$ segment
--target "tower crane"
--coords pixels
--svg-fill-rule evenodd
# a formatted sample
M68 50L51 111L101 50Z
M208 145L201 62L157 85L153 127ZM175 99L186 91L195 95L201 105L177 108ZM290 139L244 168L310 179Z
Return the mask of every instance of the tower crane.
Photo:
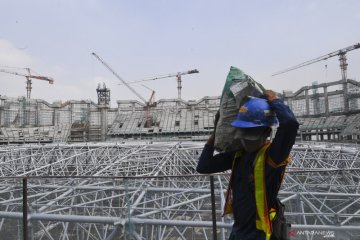
M272 76L278 75L309 65L323 60L327 60L327 59L335 56L339 56L340 65L342 77L342 80L347 80L347 67L348 65L346 61L347 60L346 55L347 52L360 48L360 43L357 43L357 44L338 50L330 53L311 60L302 63L297 65L278 72L273 74Z
M27 99L30 99L31 95L32 83L32 79L34 79L48 81L49 84L53 84L54 82L54 80L52 78L48 77L31 75L30 70L30 68L24 68L27 70L28 74L26 74L10 71L4 69L0 69L0 72L26 77L27 81L26 81Z
M134 81L127 82L127 84L131 84L138 83L146 81L148 81L160 79L172 77L176 77L177 81L178 97L179 101L181 98L181 87L182 89L181 81L182 83L181 77L182 75L198 73L200 72L196 69L194 69L192 70L181 72L171 74L167 74L153 77L143 79Z
M123 83L123 85L124 85L138 97L146 104L147 104L146 100L137 92L125 81L109 66L106 62L95 53L93 51L92 55L96 58L111 72L112 72L115 77Z
M113 75L117 78L130 90L143 101L146 105L145 109L146 111L145 127L151 127L150 106L151 107L153 104L153 102L155 91L151 90L153 91L149 101L147 101L134 89L125 81L109 66L106 62L95 53L93 51L92 55L98 59L109 71L113 73Z

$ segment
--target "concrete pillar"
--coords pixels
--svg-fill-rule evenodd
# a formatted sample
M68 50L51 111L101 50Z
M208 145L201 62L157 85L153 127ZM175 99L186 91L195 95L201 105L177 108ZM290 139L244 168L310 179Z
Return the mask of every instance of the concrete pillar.
M329 115L329 102L328 97L327 86L325 86L324 89L324 96L325 110L325 114L328 115Z
M108 107L104 106L103 108L103 106L98 108L100 108L100 119L101 141L106 141L107 136L108 122Z
M69 116L70 124L74 123L73 122L73 110L74 112L73 107L73 103L70 103L70 118Z
M21 106L22 116L20 122L20 126L25 127L29 125L29 119L30 107L28 107L26 106L31 104L30 103L30 99L28 100L29 102L29 104L28 103L26 98L24 96L22 99Z
M91 119L91 103L90 101L87 105L86 121L90 122L89 123L90 125Z
M4 114L3 113L4 109L0 106L0 127L4 124L3 117Z
M36 101L35 112L35 126L38 127L40 126L40 115L41 117L39 103L37 102Z
M309 90L307 87L305 91L306 106L306 115L309 115L310 114L309 105L309 101L310 101L308 92Z
M343 84L343 90L344 106L344 111L346 114L349 110L349 104L348 89L347 82L346 80Z
M60 107L54 107L53 110L53 125L56 126L60 124L60 110L59 112Z

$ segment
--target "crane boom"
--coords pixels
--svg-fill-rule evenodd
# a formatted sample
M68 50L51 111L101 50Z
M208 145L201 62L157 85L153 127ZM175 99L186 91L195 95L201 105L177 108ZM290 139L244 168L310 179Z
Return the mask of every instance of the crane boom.
M271 76L274 76L291 71L308 65L336 56L339 56L341 71L342 69L342 79L346 81L347 76L346 75L347 66L346 59L346 53L353 50L358 49L360 48L360 43L357 43L357 44L338 50L330 53L311 60L302 63L286 69L275 73Z
M177 78L178 98L180 101L181 97L181 87L182 89L181 82L181 76L184 75L189 74L198 73L200 72L196 69L195 69L187 71L181 72L180 72L172 74L167 74L158 76L135 81L127 82L127 84L132 84L147 81L160 79L164 78L175 77Z
M171 74L167 74L153 77L146 78L139 80L132 81L126 82L129 84L133 84L142 82L147 81L155 80L160 79L172 77L184 75L189 74L198 73L200 72L196 69L192 70L181 72ZM124 84L120 84L118 85L122 85Z
M44 80L49 82L49 84L53 84L54 82L54 80L52 78L48 77L41 76L29 75L24 74L15 72L9 71L2 69L0 69L0 72L8 73L11 74L21 76L27 77L40 80Z
M119 79L123 84L137 96L146 104L146 100L138 93L125 81L109 66L106 62L95 53L93 51L92 55L96 57L109 71L113 73L113 75Z

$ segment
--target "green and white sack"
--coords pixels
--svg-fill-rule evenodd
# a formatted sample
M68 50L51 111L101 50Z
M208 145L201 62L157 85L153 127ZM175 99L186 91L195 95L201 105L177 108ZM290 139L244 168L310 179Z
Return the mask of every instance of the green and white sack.
M245 96L249 96L260 97L265 90L263 86L255 81L249 76L239 69L235 67L231 66L230 70L228 74L222 94L220 104L220 117L216 127L215 138L215 142L214 146L217 151L222 152L236 151L241 150L241 146L240 142L236 142L233 138L236 128L231 126L231 122L235 120L242 101Z

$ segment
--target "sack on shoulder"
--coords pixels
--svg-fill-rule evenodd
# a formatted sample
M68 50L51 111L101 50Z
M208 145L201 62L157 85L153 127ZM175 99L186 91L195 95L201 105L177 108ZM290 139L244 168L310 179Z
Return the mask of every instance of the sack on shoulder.
M276 210L276 214L275 218L271 221L272 225L272 231L271 240L288 240L288 233L289 229L291 226L291 224L287 223L284 215L285 207L277 197L275 206Z
M233 138L235 134L236 129L231 125L232 121L236 119L241 103L245 96L261 97L265 89L262 85L258 83L250 76L246 74L238 68L231 66L230 70L227 76L221 97L220 106L220 117L216 127L215 136L215 141L214 146L217 151L222 152L228 152L241 150L241 143Z

